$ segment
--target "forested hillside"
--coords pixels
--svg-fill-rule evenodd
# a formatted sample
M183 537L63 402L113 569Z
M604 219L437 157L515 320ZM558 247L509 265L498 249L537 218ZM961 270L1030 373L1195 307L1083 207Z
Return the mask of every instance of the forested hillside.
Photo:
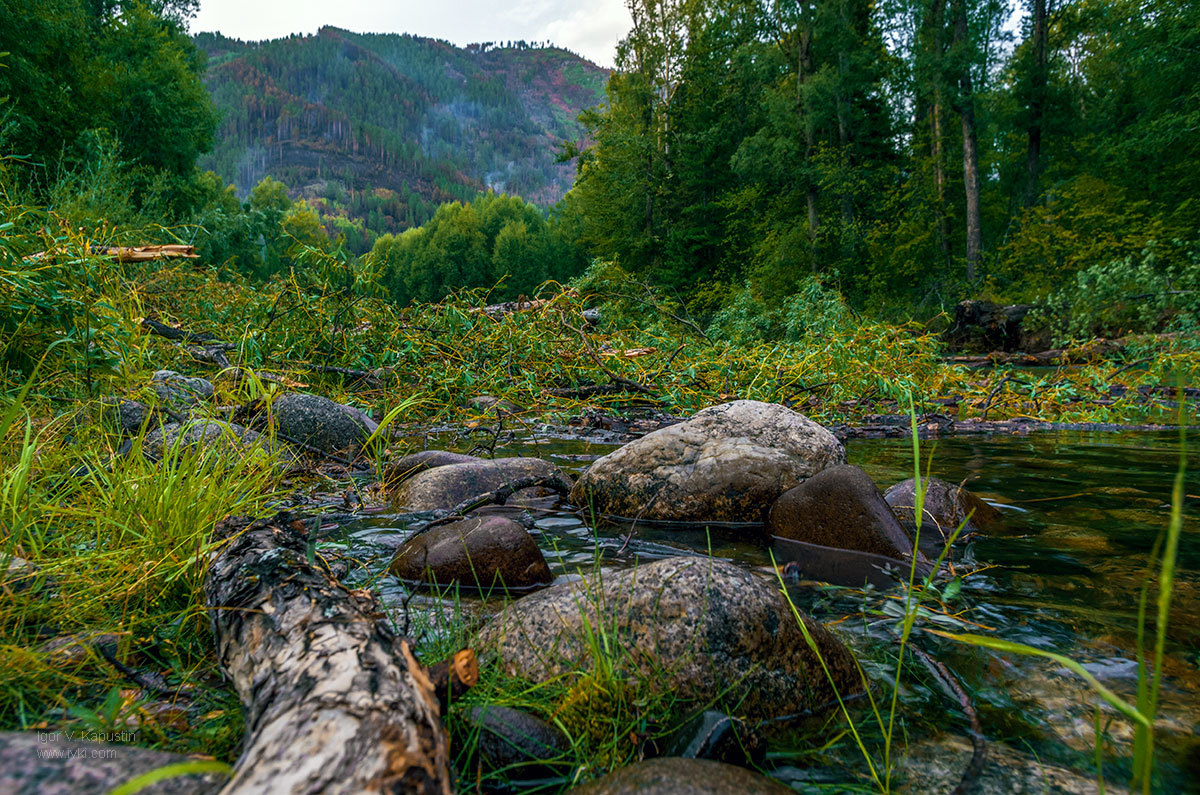
M555 203L573 183L572 166L556 162L559 144L582 139L579 112L602 101L606 71L564 50L516 43L458 48L446 42L413 36L357 34L327 26L312 36L297 36L261 43L245 43L207 32L194 37L210 58L206 81L222 118L213 149L198 164L233 183L243 196L267 174L283 182L297 196L339 208L375 234L395 232L428 220L441 202L470 199L485 188L512 193L545 206Z

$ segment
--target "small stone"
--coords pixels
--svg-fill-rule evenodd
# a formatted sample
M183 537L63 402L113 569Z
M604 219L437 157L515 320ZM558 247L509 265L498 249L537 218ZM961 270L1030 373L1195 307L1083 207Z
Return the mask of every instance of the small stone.
M406 480L425 471L446 465L479 461L484 460L473 456L445 451L431 450L425 450L403 456L387 463L383 480L386 488L390 490L394 489Z
M122 398L106 398L101 401L100 412L100 418L124 436L135 436L148 421L151 421L155 411L145 404L138 401Z
M225 456L251 449L260 443L261 434L236 424L218 420L194 420L182 424L172 423L155 429L146 434L143 444L143 453L160 460L169 449L179 449L197 447L209 450L216 446Z
M931 522L943 537L948 539L963 522L968 521L964 530L985 528L1001 521L1002 516L999 511L965 488L937 478L927 477L924 482L926 490L922 513L923 517L922 527L927 530ZM897 518L909 526L915 525L915 480L910 478L887 489L884 498Z
M569 790L570 795L684 795L794 795L794 791L775 780L737 766L701 759L661 758L644 761L619 769L600 779Z
M565 494L571 487L571 483L557 467L545 460L534 458L502 458L491 460L481 459L435 467L401 482L392 492L391 497L394 504L416 511L452 508L466 500L493 491L521 478L534 477L546 478ZM518 500L522 497L542 496L547 490L537 488L524 490L513 496Z
M202 402L210 400L215 392L211 382L202 378L184 376L174 371L166 370L159 370L152 375L150 387L162 402L177 411L186 411Z
M480 395L470 399L467 404L475 410L480 411L497 410L507 414L513 414L520 413L523 409L510 401L498 398L491 395Z
M666 757L673 757L707 759L745 767L762 763L767 748L760 737L752 732L745 721L719 711L709 710L699 715L675 732L662 743Z
M561 761L571 748L570 742L559 729L545 721L528 713L505 706L488 705L473 707L467 714L467 720L478 733L475 745L479 761L487 773L512 767L507 772L510 778L524 779L548 777L561 774L569 764Z
M531 535L517 523L500 516L483 516L446 524L415 536L403 544L397 552L390 566L391 573L402 580L441 585L463 585L485 589L525 589L549 583L553 577L541 552Z

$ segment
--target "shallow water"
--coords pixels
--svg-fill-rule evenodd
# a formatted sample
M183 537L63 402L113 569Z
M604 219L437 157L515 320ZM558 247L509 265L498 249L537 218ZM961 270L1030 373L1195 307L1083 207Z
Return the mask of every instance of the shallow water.
M1136 685L1137 605L1152 548L1168 522L1172 482L1180 460L1180 442L1175 434L1059 433L1022 436L962 437L922 442L922 467L949 481L962 482L1002 510L1004 526L958 550L961 572L972 559L985 570L966 576L953 610L965 610L963 631L978 631L1074 657L1107 686L1133 702ZM1028 751L1040 759L1094 774L1095 697L1080 679L1052 661L978 650L918 633L921 646L952 669L973 695L986 736ZM1162 785L1180 791L1200 791L1200 527L1200 496L1188 497L1170 621L1158 734ZM613 567L633 565L637 559L705 552L755 568L771 565L767 547L726 529L674 529L609 525L592 528L568 510L550 508L533 513L533 531L558 576L591 571L598 561ZM887 638L893 624L877 615L889 598L884 594L801 584L790 589L799 606L825 622L856 616L840 625L862 656L880 663L866 667L884 677L893 645ZM848 461L863 468L883 488L913 475L912 448L909 440L851 440L847 445ZM620 445L541 434L509 441L496 454L545 457L572 472ZM379 515L343 528L351 553L379 572L415 517ZM921 685L919 674L903 692L903 717L910 739L938 726L963 735L965 725L957 704ZM815 760L799 744L812 742L794 734L775 737L772 758L786 764L843 763L849 771L862 763L849 745ZM1105 773L1117 782L1127 780L1130 729L1120 719L1109 723ZM1187 493L1200 495L1200 453L1188 453ZM405 588L385 577L381 582L385 601L403 600ZM428 440L429 447L457 448L457 434ZM1101 713L1105 720L1115 714L1106 704Z

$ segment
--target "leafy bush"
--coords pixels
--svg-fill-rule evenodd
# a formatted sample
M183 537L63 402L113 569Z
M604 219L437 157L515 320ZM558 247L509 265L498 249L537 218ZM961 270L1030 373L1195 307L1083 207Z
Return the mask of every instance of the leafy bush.
M810 335L836 334L845 331L853 325L852 311L838 292L823 285L817 277L810 276L800 282L796 291L784 299L778 308L772 308L755 296L749 284L736 291L731 301L715 315L707 331L711 337L728 340L735 343L750 343L768 341L796 342Z

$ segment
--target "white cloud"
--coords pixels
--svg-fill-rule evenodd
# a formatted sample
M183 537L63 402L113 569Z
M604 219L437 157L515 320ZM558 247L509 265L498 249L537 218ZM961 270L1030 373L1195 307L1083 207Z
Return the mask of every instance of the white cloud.
M518 40L549 41L579 53L601 65L612 66L616 44L632 25L622 0L519 0L503 4L490 0L454 0L450 2L365 0L341 0L333 4L308 0L201 0L199 12L190 27L194 31L214 31L245 40L276 38L295 33L312 33L325 24L360 32L408 33L445 39L460 45L473 42Z

